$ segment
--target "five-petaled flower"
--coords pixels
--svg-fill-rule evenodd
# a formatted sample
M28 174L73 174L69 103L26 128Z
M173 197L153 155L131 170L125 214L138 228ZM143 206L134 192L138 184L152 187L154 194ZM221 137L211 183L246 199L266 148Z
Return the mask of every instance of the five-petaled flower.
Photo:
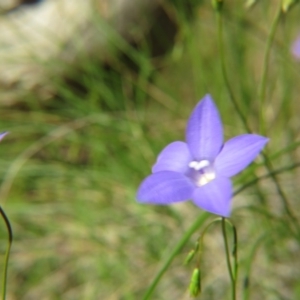
M255 134L245 134L232 138L223 145L223 128L219 113L210 95L206 95L197 105L191 115L187 125L186 134L186 143L181 141L176 141L165 147L159 155L156 162L152 168L152 174L145 179L141 184L137 193L137 198L139 202L165 205L190 199L198 206L207 211L221 216L228 217L231 211L232 187L231 182L229 178L237 174L249 165L263 148L269 139Z

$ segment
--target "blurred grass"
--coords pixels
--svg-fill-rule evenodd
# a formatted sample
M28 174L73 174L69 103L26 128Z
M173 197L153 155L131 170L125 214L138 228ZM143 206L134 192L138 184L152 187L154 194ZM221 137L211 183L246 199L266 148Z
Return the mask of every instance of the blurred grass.
M135 71L127 68L122 61L115 60L113 69L109 69L83 55L75 65L68 66L65 75L49 79L57 91L47 103L40 102L38 96L29 92L19 107L1 108L0 129L11 132L0 144L0 200L13 226L14 240L9 268L8 299L120 299L125 300L140 299L161 264L191 224L202 212L191 203L178 204L167 207L146 206L135 203L135 192L142 179L148 175L158 153L170 141L183 139L186 121L193 107L205 93L211 93L217 103L224 123L226 139L245 131L231 103L221 75L215 17L209 4L203 4L197 8L194 23L174 13L181 28L173 53L159 61L159 71L155 70L147 49L139 51L123 43L116 44L139 66ZM289 47L297 33L298 7L294 9L280 25L272 50L267 81L267 96L261 108L258 102L258 89L262 68L263 53L274 9L259 2L252 10L247 11L236 1L231 1L226 8L224 43L229 76L235 94L251 128L258 133L259 110L263 110L267 134L271 139L267 150L276 169L299 162L299 113L298 98L299 66L290 56ZM285 217L280 199L271 180L266 179L235 197L232 219L238 227L240 265L239 294L242 300L243 280L249 281L249 289L243 299L298 299L300 295L299 232L295 231L291 220ZM215 227L206 235L202 273L202 299L229 299L229 286L220 228ZM183 259L198 236L195 236L178 256L158 286L153 299L188 299L187 288L192 267L182 267ZM279 180L299 221L299 170L295 168L280 175ZM268 173L259 160L235 179L236 189L259 176ZM6 232L3 224L0 228L1 270L6 244Z

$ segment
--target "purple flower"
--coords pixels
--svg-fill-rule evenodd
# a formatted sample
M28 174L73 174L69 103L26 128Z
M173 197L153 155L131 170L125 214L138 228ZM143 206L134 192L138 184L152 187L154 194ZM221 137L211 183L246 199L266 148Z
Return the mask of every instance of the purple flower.
M295 58L295 59L300 60L300 34L297 39L296 39L292 45L292 50L291 48L292 53Z
M137 193L137 198L139 202L165 205L190 199L199 207L209 212L226 217L230 215L231 208L232 188L231 182L229 178L235 175L244 169L252 162L268 141L268 138L254 134L245 134L232 138L223 145L223 132L222 123L217 109L210 95L206 95L197 105L191 115L187 125L186 134L186 143L181 141L176 141L165 147L159 155L156 162L152 168L152 175L148 176L141 184Z

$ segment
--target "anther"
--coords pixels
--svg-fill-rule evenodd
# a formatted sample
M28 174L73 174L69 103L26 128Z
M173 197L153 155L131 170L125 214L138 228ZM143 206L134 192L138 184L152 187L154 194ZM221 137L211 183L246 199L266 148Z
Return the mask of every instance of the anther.
M189 167L195 169L197 171L210 165L210 162L207 160L202 160L200 161L193 161L189 163Z

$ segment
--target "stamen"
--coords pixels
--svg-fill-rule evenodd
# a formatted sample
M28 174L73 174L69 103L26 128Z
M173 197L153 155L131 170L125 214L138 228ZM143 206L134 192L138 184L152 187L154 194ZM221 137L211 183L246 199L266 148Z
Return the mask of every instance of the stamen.
M210 162L207 160L202 160L200 161L193 161L189 163L189 167L190 167L198 171L201 169L206 167L210 165Z
M210 171L210 172L205 173L201 175L197 181L196 185L202 186L208 183L214 179L216 178L216 176L214 172Z
M188 174L188 175L193 181L197 186L202 186L208 183L216 178L216 176L214 168L212 163L208 160L203 160L199 161L193 161L188 164L191 169Z
M197 167L198 162L197 161L193 161L189 163L189 167L195 169L196 165Z

